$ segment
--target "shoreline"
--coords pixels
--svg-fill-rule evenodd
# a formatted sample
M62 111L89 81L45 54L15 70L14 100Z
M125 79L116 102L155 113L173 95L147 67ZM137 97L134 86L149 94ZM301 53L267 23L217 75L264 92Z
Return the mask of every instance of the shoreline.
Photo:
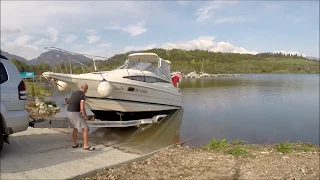
M288 178L293 179L320 179L319 169L320 147L316 145L306 142L291 143L285 142L281 142L277 144L265 144L261 145L255 144L246 144L242 141L238 140L229 143L225 140L218 141L213 139L206 146L198 148L192 148L187 146L179 145L167 148L156 153L150 157L144 160L123 165L115 168L105 169L94 176L90 176L82 179L90 180L103 179L113 180L136 179L216 179L284 179Z

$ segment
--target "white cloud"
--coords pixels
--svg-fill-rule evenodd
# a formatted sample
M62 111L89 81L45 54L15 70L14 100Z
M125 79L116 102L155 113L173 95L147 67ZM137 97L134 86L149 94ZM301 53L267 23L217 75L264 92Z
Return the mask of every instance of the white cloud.
M58 37L60 33L59 31L53 28L48 28L48 30L49 34L52 39L53 42L56 42L58 39Z
M100 37L95 35L89 35L88 37L87 35L88 43L91 44L98 42L100 39Z
M97 32L93 29L89 29L85 32L88 34L95 34Z
M136 36L146 32L148 29L144 27L145 25L145 21L140 21L135 24L131 24L126 27L122 27L118 25L116 26L107 27L104 29L120 30L131 35L132 36Z
M97 45L100 47L104 47L103 48L112 46L112 43L105 43Z
M71 51L77 53L91 55L106 57L107 58L112 56L116 54L115 53L98 45L96 46L85 46L78 44L80 45L74 45L68 49ZM101 58L97 57L95 57L95 60L101 60ZM86 56L91 58L93 58L90 56Z
M124 52L126 52L136 50L145 50L154 48L159 47L166 49L175 49L192 50L196 49L203 50L207 50L215 52L224 52L241 53L256 54L259 52L252 50L246 50L245 48L241 47L237 47L227 42L216 42L214 41L215 37L209 36L203 36L196 39L188 41L177 42L173 43L166 43L162 45L158 46L156 44L152 44L145 46L128 46L124 48Z
M266 11L268 12L272 11L273 12L279 12L284 10L282 9L284 9L282 5L281 5L277 2L275 5L273 1L271 4L271 1L269 2L264 6Z
M1 35L11 34L15 34L20 33L22 32L20 28L12 28L8 27L10 28L5 28L1 27Z
M95 35L96 33L97 32L93 29L89 29L85 32L90 35L86 36L87 37L87 41L89 44L93 44L98 42L100 40L100 36Z
M74 49L80 49L85 47L84 44L73 44L72 47Z
M81 51L84 50L106 54L106 47L110 47L111 44L101 41L105 38L101 34L97 34L95 29L98 31L106 25L117 25L110 28L116 29L128 34L134 36L147 32L146 23L150 24L155 27L155 22L161 22L165 19L164 25L178 23L182 26L190 26L190 21L187 19L178 20L177 13L181 13L179 9L173 13L171 8L167 8L168 4L160 2L143 2L123 1L119 2L111 1L106 2L100 1L81 1L77 2L71 1L1 1L1 48L4 47L10 50L9 53L16 54L26 53L25 57L31 57L30 53L25 49L30 49L30 52L38 53L36 49L43 49L42 45L51 45L50 43L66 49L71 51L76 50L76 46L73 42L77 39L77 47L82 48ZM196 14L198 21L212 20L211 23L227 23L243 21L241 14L235 14L236 17L221 17L216 15L222 10L228 10L229 6L235 3L230 1L219 2L215 1L207 2L202 2L197 5L195 2L188 1L176 2L182 4L188 3L190 9L193 3L197 6L201 5ZM245 51L240 47L236 47L226 42L214 42L214 39L210 40L204 38L200 39L190 41L166 43L162 46L185 47L185 48L194 47L199 47L207 49L215 49ZM155 47L154 43L147 46L136 46L139 42L133 41L132 46L122 47L114 50L142 49ZM298 16L294 16L289 22L300 21ZM115 43L125 42L121 39ZM90 43L90 47L86 44L86 40ZM71 33L77 34L77 38ZM307 19L303 14L300 15ZM155 5L158 8L154 9ZM121 47L121 44L116 45ZM121 22L121 24L116 23Z
M247 19L241 16L236 16L238 17L224 17L218 18L213 22L217 24L226 23L242 22L246 21Z
M30 45L18 44L14 42L4 42L2 46L1 47L2 50L20 56L29 60L33 59L37 57L42 53L45 51L40 49L34 46ZM16 50L19 49L19 51Z
M149 8L154 6L155 2L140 2L120 1L122 2L110 1L106 2L100 1L81 1L77 2L71 1L23 1L19 2L15 1L1 1L1 48L12 54L18 54L28 59L36 57L39 53L38 48L42 51L44 45L50 45L54 42L59 47L69 50L87 50L91 52L95 52L105 54L107 54L111 51L106 52L105 48L110 47L111 43L93 44L97 42L101 41L100 36L94 31L90 31L108 24L115 24L121 21L122 25L130 25L121 27L123 31L133 36L143 33L148 30L144 27L145 21L139 22L143 18L150 19L152 15L162 13L167 17L169 13L163 13L159 6L156 10ZM86 34L82 37L88 38L88 42L92 43L89 47L82 43L78 44L73 47L74 44L64 44L74 42L75 37L69 34L88 30L90 34ZM20 45L13 41L22 32L35 38L28 41L19 40ZM25 42L24 46L21 45L21 42ZM137 25L131 22L138 22ZM30 48L30 52L25 50Z
M200 22L212 19L215 12L215 11L223 8L227 6L228 5L236 4L238 2L236 1L211 1L207 3L205 3L207 4L197 10L195 14L196 16L196 21Z
M183 6L190 4L189 3L189 1L184 1L180 0L182 1L177 1L177 3Z
M227 42L216 42L214 41L215 37L209 36L203 36L193 40L180 42L172 43L167 43L163 45L162 44L162 48L168 49L179 48L177 49L191 50L196 49L213 51L214 52L223 52L242 53L257 54L258 52L253 50L249 51L242 47L237 47Z
M304 21L305 19L301 17L300 18L296 18L294 21L294 24L297 24Z
M31 46L37 47L42 45L47 44L51 42L50 39L43 38L41 39L36 41L31 44Z
M128 46L124 47L124 53L131 51L144 50L146 50L156 48L157 45L155 44L150 44L146 46Z
M16 43L19 45L24 45L29 41L34 38L28 35L24 35L22 36L16 37L14 41Z
M77 38L78 37L74 35L70 35L66 37L64 41L66 43L70 43L76 40Z
M130 17L134 16L138 18L143 17L145 14L143 10L145 6L146 2L132 2L128 1L114 2L110 1L106 2L100 1L95 2L87 1L80 1L78 2L70 1L1 1L1 27L14 29L17 28L23 29L23 31L42 31L42 29L49 27L55 27L59 29L66 27L88 27L87 22L89 21L93 24L100 21L108 22L123 21L131 21Z
M196 21L204 21L210 19L213 15L213 10L219 8L215 6L206 6L208 7L203 7L198 9L196 13L197 19L196 17Z

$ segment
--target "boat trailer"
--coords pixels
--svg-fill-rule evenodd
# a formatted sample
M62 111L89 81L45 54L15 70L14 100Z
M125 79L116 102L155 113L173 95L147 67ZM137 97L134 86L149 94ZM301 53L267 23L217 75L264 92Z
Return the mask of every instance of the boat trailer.
M161 123L168 115L156 115L152 117L153 118L134 120L124 121L111 121L96 119L92 120L88 120L86 121L89 127L93 128L110 127L110 128L115 127L130 127L134 126L139 127L144 125L148 125L157 124ZM29 126L35 128L39 128L34 126L39 123L46 124L46 121L49 127L62 128L69 128L71 124L70 124L68 119L66 118L49 118L47 119L43 118L39 118L35 119L31 117L30 116L31 121L29 122Z

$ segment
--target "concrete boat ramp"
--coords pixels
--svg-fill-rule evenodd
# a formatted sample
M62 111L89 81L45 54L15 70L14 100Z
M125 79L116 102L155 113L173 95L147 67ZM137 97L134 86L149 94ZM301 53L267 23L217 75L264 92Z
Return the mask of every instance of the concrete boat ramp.
M77 179L90 175L104 168L109 168L138 160L145 159L159 149L172 145L181 141L180 136L180 127L182 119L183 110L181 110L159 124L153 125L146 130L131 128L126 129L118 128L112 130L105 128L92 128L89 132L89 145L96 147L95 151L88 151L84 150L80 147L76 148L72 148L72 141L71 134L72 130L65 125L61 125L65 128L40 128L47 127L47 122L39 123L40 127L36 128L29 127L27 131L14 134L10 137L10 144L5 144L1 153L1 175L0 180L9 179ZM78 133L78 143L82 143L82 134ZM60 127L58 123L56 127Z
M1 179L68 179L76 177L80 175L88 173L92 171L115 165L140 157L141 155L123 152L112 147L108 147L102 144L94 144L91 140L89 143L95 147L95 151L86 151L81 148L71 148L71 133L65 131L67 129L37 129L29 128L27 131L15 134L11 138L11 142L9 145L5 143L1 157Z

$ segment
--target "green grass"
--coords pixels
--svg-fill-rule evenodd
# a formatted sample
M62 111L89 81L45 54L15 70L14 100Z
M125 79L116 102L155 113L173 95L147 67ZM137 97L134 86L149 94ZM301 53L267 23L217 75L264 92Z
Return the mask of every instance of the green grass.
M289 153L293 151L290 143L288 142L281 142L278 144L276 144L276 149L278 152L285 153Z
M229 150L227 152L232 155L237 156L244 156L248 155L248 153L245 148L247 147L244 146L237 145L235 146Z
M221 150L226 153L236 156L244 156L248 155L248 151L247 153L246 148L243 144L246 142L238 139L233 141L232 140L230 144L227 140L228 139L217 140L217 139L213 137L208 143L208 144L204 146L205 149L212 150Z
M307 152L316 151L320 151L320 147L316 145L309 142L297 142L296 144L295 142L295 147L292 149L299 151Z
M50 94L50 87L40 84L38 84L31 82L25 82L26 84L27 92L27 96L32 97L43 98L49 95L47 94Z
M228 143L226 139L218 140L213 137L212 140L210 140L208 144L204 146L204 148L211 149L220 149L224 148L228 146Z
M235 156L242 156L246 157L253 156L253 154L249 152L260 151L265 151L265 148L270 149L274 149L275 147L276 152L286 153L290 153L294 151L301 152L320 152L320 146L313 144L309 142L304 142L290 143L287 141L278 143L278 144L256 145L245 144L245 141L243 141L239 139L234 140L229 143L227 139L217 140L217 139L213 137L207 144L203 146L204 149L213 151L226 153Z

